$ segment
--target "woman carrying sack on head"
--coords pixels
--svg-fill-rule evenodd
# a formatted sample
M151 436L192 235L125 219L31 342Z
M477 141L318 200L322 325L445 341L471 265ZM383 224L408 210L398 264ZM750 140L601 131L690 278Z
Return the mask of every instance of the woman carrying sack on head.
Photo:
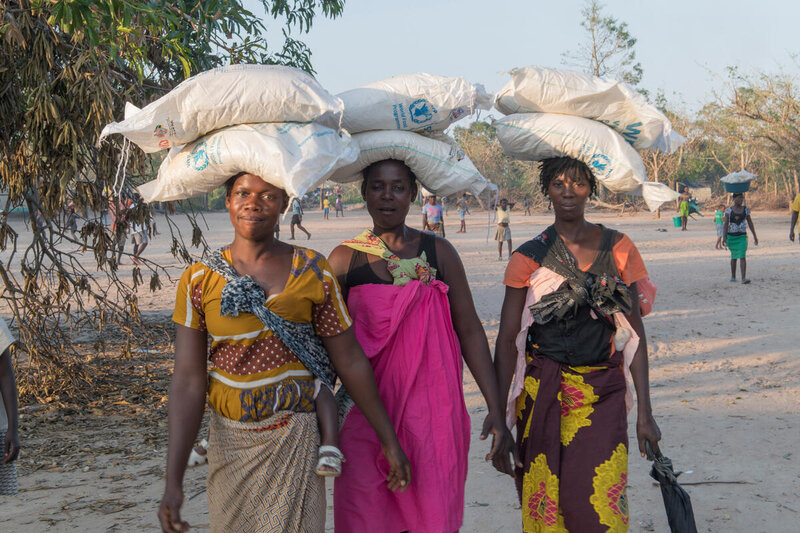
M443 238L407 227L406 217L417 192L417 178L404 161L389 159L372 163L363 172L362 193L374 227L334 249L329 258L345 294L354 323L353 329L374 370L379 392L414 471L414 483L402 494L388 492L381 482L387 467L380 453L381 447L359 407L354 407L345 415L340 436L341 447L347 459L334 490L335 531L382 533L452 533L462 526L470 427L462 385L463 360L468 364L486 401L488 410L480 438L493 434L492 448L487 458L509 453L513 441L502 419L502 408L485 333L475 310L463 265L455 249Z
M517 443L514 457L496 455L493 462L498 470L514 476L521 503L523 532L553 531L586 533L627 531L629 518L626 492L628 454L626 376L629 371L636 389L638 414L636 431L639 451L644 455L646 441L657 451L661 434L651 412L645 335L640 312L639 283L649 283L645 266L634 244L626 235L584 220L585 205L598 183L586 164L568 157L543 160L541 168L541 191L551 199L556 221L541 234L515 250L505 272L506 290L495 354L495 365L502 395L511 390L506 422L516 424Z
M178 514L183 500L182 481L189 453L200 426L207 397L211 409L207 491L211 532L323 532L326 509L323 475L328 475L331 461L318 461L320 436L315 410L321 411L319 398L334 386L337 373L377 435L385 467L382 487L389 492L406 489L411 482L409 465L380 400L371 368L354 336L352 322L326 259L315 251L277 241L272 237L278 218L289 206L286 192L252 174L241 173L228 180L226 202L234 232L233 244L186 269L179 283L173 320L177 323L174 372L169 395L169 440L166 487L158 514L164 531L186 531L189 526ZM320 426L336 424L336 409L319 412Z

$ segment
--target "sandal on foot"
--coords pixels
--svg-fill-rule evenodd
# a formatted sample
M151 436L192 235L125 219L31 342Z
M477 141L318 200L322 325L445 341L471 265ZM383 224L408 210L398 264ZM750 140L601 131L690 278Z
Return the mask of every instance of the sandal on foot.
M206 439L202 439L197 446L193 447L188 460L188 466L197 466L206 463L208 459L207 455L208 443Z
M729 281L731 282L735 282L738 280L734 277L731 277Z
M319 447L319 457L315 472L322 477L337 477L341 475L341 464L345 459L341 451L335 446L325 445Z
M749 284L750 282L751 281L747 278L746 278L742 280L742 284Z

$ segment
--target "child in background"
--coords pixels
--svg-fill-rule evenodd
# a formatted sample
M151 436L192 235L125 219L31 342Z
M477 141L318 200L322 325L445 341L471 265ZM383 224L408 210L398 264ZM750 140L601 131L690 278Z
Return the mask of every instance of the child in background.
M497 227L495 236L495 240L498 241L498 261L502 261L502 255L503 243L507 241L508 243L508 258L510 259L512 252L512 240L509 226L510 220L510 211L514 204L507 201L507 199L502 198L496 208L497 220Z
M0 317L0 442L3 446L0 463L0 495L16 495L18 491L16 466L14 462L20 449L18 430L17 389L15 381L9 348L15 341L4 320Z
M687 231L687 225L690 208L689 203L690 195L689 197L688 189L684 189L684 192L681 196L680 200L679 213L681 221L681 231Z
M717 239L715 249L723 249L723 241L724 219L724 214L723 209L725 208L724 204L720 204L718 208L714 214Z
M329 219L330 203L330 202L327 196L323 199L323 205L324 219Z

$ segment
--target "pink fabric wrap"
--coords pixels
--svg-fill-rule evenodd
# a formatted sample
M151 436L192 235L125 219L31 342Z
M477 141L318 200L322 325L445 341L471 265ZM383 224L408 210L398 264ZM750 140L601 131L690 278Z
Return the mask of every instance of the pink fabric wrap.
M516 425L516 401L523 389L526 363L525 356L526 339L529 327L534 323L529 307L538 301L545 295L555 291L566 281L564 277L545 267L539 267L532 273L521 318L520 330L516 338L517 359L506 412L506 421L510 430ZM630 366L639 343L639 337L622 313L615 313L614 317L617 329L627 329L631 335L623 349L624 364L623 369L627 384L625 400L628 413L633 408L633 400L632 377L630 373Z
M392 493L387 489L385 479L390 467L382 454L380 442L358 407L353 406L340 431L340 447L346 458L341 476L335 480L334 503L335 531L345 533L375 532L453 533L462 525L470 427L470 420L465 406L462 384L463 366L460 345L452 325L446 284L435 280L429 286L415 280L404 286L369 284L354 287L349 290L348 306L354 322L354 332L373 368L380 396L412 467L412 482L404 493Z

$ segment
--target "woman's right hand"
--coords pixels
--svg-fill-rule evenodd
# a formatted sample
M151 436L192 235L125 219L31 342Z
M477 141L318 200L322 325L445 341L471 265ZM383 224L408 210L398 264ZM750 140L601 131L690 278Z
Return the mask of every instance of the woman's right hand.
M167 487L162 498L159 509L158 515L163 533L179 533L189 531L190 525L186 522L181 520L180 515L180 510L183 500L183 493L182 488L178 487L173 488Z
M404 492L409 486L411 482L411 467L408 459L396 439L394 443L388 446L382 446L382 451L390 466L390 471L386 478L388 488L393 492Z

